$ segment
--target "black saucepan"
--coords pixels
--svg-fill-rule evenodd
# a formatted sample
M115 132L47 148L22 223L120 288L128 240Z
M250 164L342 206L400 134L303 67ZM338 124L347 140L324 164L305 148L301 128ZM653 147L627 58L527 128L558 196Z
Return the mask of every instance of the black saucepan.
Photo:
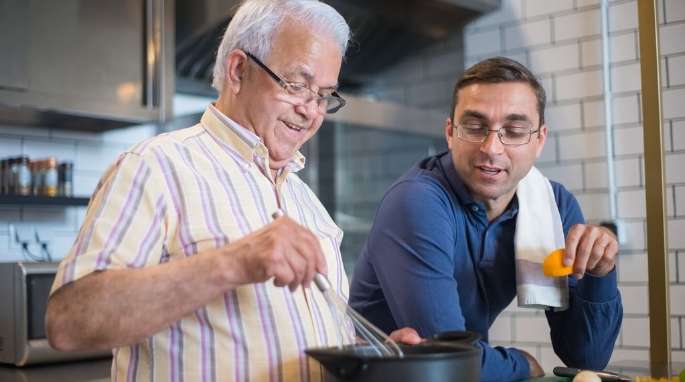
M375 355L369 345L351 345L342 347L306 349L305 353L319 362L324 367L324 381L329 382L345 381L366 382L392 381L397 382L471 382L480 380L481 349L473 344L480 339L480 334L463 331L449 331L436 334L425 342L417 345L399 345L404 354L403 358L395 357L382 357Z

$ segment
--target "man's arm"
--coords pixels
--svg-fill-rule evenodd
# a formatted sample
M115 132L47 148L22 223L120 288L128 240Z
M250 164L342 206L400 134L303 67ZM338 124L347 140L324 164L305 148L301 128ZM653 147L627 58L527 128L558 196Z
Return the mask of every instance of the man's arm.
M61 287L49 299L46 318L48 338L52 347L61 350L71 350L93 348L107 349L137 343L149 337L205 305L222 294L245 284L263 282L273 278L276 286L289 286L292 291L301 284L310 285L315 270L326 274L325 260L317 238L313 233L292 220L284 217L223 248L213 249L185 258L162 264L136 269L98 271Z
M462 286L454 279L455 261L455 234L464 230L454 220L448 195L436 185L418 182L396 184L382 201L368 240L368 252L397 326L415 328L422 337L449 330L467 330L457 287L470 288L465 280ZM514 348L492 347L482 340L476 344L482 348L481 380L499 382L526 378L530 376L529 361L523 353Z
M621 326L623 310L620 294L617 287L617 278L615 266L615 259L618 249L618 243L615 235L606 228L584 224L584 217L574 196L557 184L555 194L566 235L565 260L574 267L573 276L569 276L569 309L561 312L545 312L550 325L552 341L555 352L567 366L600 370L604 369L609 361Z

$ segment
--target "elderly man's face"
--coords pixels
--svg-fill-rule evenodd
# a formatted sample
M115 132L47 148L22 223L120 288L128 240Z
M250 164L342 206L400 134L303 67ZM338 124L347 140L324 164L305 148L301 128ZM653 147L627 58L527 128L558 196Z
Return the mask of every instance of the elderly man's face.
M260 137L268 149L270 158L270 168L275 169L284 167L301 146L316 133L322 124L325 113L314 99L302 105L292 101L292 96L282 88L261 67L250 65L245 74L249 80L240 88L247 100L246 120L241 123ZM286 21L273 43L273 49L263 63L285 81L305 84L309 88L320 94L332 92L336 87L342 59L342 54L336 41L328 36L315 32L299 23Z

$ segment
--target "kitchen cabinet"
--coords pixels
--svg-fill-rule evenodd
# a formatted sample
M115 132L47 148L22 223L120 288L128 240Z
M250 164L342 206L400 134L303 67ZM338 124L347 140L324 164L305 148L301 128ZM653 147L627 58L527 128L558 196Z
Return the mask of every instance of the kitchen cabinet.
M162 122L172 117L171 105L174 86L174 0L88 0L0 0L0 48L3 58L0 62L0 123L15 124L42 124L52 128L102 130L149 122Z

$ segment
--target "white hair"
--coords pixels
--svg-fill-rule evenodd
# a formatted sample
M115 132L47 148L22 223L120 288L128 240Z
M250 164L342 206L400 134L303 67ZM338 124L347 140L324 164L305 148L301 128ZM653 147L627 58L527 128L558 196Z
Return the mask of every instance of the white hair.
M281 24L287 19L291 19L308 26L317 31L330 34L338 43L343 57L347 48L351 35L349 27L342 16L330 6L317 0L243 0L224 33L222 41L219 47L213 73L213 79L212 86L221 92L225 80L226 62L229 53L235 49L239 49L250 52L261 60L265 59L271 51L275 36Z

